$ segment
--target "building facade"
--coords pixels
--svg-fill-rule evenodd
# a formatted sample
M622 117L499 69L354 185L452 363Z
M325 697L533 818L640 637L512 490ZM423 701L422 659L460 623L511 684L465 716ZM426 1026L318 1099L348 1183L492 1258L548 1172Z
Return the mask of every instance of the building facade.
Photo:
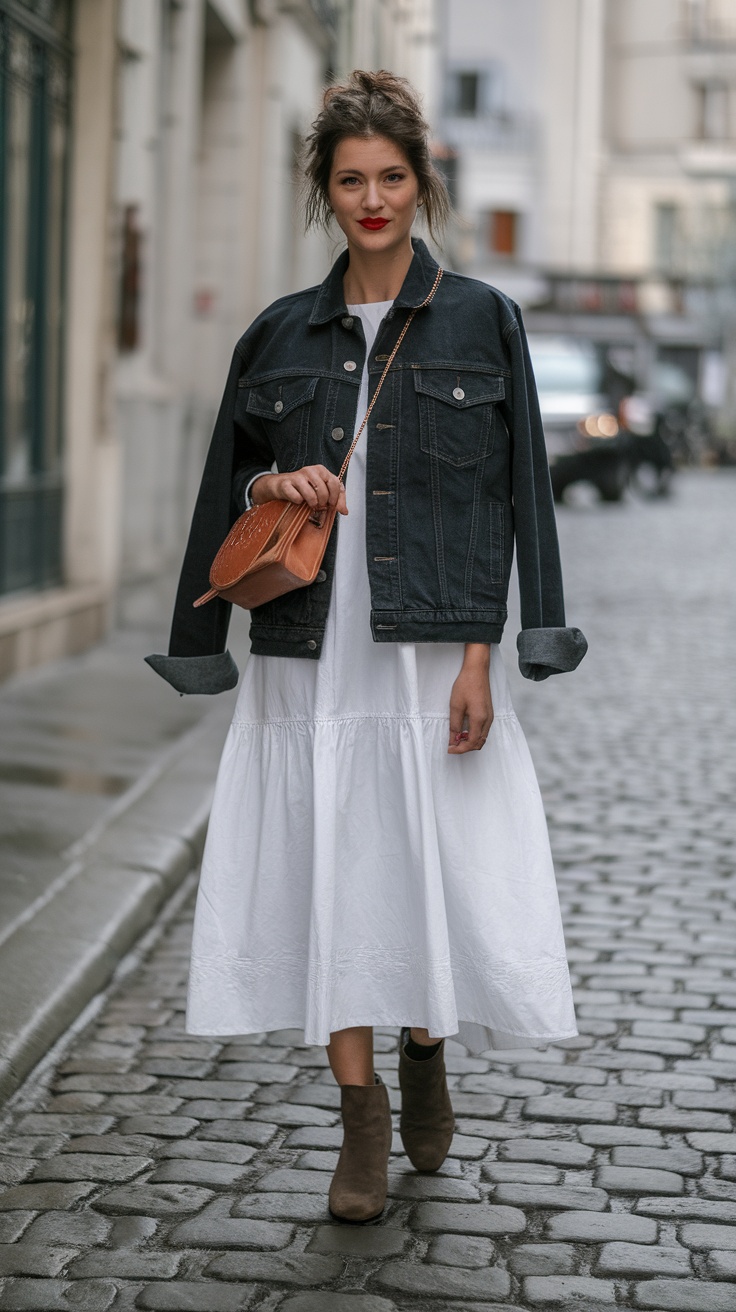
M234 343L261 308L281 294L321 281L340 246L339 234L304 233L299 210L298 153L326 80L356 67L390 67L418 84L431 114L437 42L435 0L0 0L0 516L0 677L82 649L101 636L121 607L134 619L157 604L155 584L177 568L211 427Z
M532 0L445 0L442 138L456 155L459 224L455 259L465 271L501 286L527 306L543 305L566 314L619 316L621 320L634 316L653 341L688 363L690 371L706 369L713 350L731 351L736 300L736 7L729 0ZM719 399L726 422L735 422L736 397Z

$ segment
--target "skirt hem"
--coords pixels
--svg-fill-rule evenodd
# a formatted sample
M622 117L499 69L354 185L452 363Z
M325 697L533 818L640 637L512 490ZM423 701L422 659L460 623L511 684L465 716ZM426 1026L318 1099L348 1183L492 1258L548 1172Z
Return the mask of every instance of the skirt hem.
M474 1053L542 1047L552 1043L562 1042L578 1037L579 1031L575 1028L553 1033L539 1034L516 1033L499 1030L485 1022L460 1020L456 1031L443 1036L458 1042ZM242 1029L222 1028L210 1028L200 1024L185 1023L185 1032L192 1035L210 1037L239 1037L251 1034L272 1033L284 1030L295 1030L304 1032L304 1021L286 1020L282 1022ZM363 1026L400 1029L404 1027L426 1028L426 1019L408 1019L404 1015L400 1019L383 1017L369 1021L361 1019L339 1025L341 1029ZM308 1039L304 1038L304 1047L325 1047L327 1042L322 1038ZM480 1035L491 1038L491 1042L486 1046L477 1046Z

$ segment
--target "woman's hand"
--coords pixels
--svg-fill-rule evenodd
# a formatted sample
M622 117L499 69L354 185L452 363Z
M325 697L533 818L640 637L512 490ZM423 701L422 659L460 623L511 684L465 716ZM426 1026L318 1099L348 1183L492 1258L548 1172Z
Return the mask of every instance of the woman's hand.
M253 483L250 494L253 505L258 505L270 500L286 500L298 504L305 502L313 508L337 507L338 512L344 515L348 514L344 484L323 465L312 465L287 473L264 474Z
M450 701L450 729L448 754L460 754L481 749L487 738L494 716L490 686L490 648L489 644L469 643L465 645L465 654L462 668L453 685Z

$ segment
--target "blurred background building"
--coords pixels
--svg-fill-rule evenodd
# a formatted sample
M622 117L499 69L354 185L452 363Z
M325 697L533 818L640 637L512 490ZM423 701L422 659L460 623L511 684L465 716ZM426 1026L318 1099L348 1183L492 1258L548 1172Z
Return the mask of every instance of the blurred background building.
M327 79L356 67L388 67L409 77L422 93L456 211L442 259L451 267L499 285L522 303L536 331L574 333L613 355L611 364L645 390L654 360L676 365L706 400L724 433L733 427L736 321L736 10L731 0L406 0L0 0L0 676L87 647L121 610L135 618L158 604L155 583L176 567L232 345L253 317L275 296L321 281L340 245L320 234L303 235L298 207L297 154Z
M452 235L451 258L463 271L503 287L527 309L528 327L545 332L571 332L617 352L612 358L643 387L657 361L680 369L712 409L722 427L732 432L734 411L736 272L736 6L732 0L519 0L447 0L442 9L444 97L440 132L451 165L459 218Z

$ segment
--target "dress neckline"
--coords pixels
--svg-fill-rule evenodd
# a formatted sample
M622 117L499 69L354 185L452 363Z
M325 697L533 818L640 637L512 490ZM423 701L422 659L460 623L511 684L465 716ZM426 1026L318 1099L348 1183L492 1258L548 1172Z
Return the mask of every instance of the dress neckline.
M379 307L384 307L393 305L393 300L385 300L385 301L361 303L350 303L347 307L350 312L363 309L371 309Z

